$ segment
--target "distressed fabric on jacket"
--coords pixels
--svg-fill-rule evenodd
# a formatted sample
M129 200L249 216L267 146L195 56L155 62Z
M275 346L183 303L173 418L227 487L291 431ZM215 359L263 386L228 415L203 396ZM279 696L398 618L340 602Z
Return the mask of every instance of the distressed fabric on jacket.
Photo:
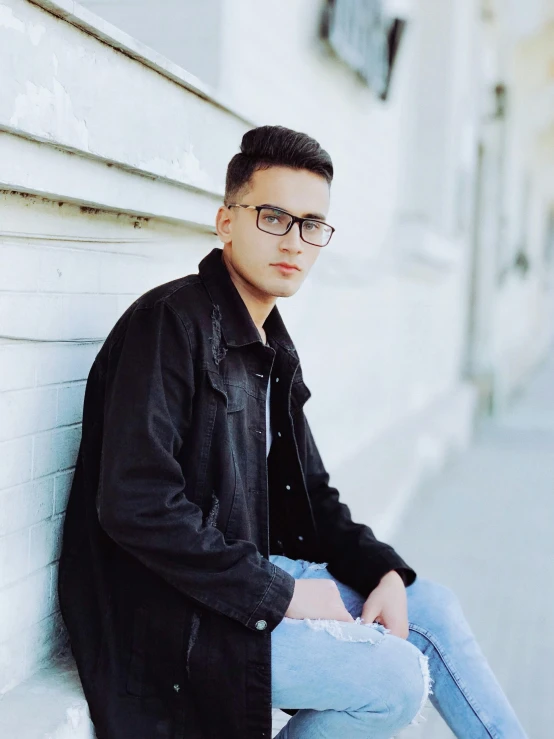
M270 562L269 553L285 552L288 557L327 562L330 573L367 596L386 572L397 568L408 585L415 579L415 573L391 547L376 540L370 528L353 522L324 468L302 407L311 394L303 380L298 355L275 306L265 324L269 345L265 346L222 261L222 251L217 247L199 264L199 274L182 277L146 292L125 311L108 336L89 371L84 401L82 435L65 521L58 587L61 608L98 739L268 739L271 735L271 632L283 618L293 594L294 578ZM273 444L266 459L266 392L270 373Z

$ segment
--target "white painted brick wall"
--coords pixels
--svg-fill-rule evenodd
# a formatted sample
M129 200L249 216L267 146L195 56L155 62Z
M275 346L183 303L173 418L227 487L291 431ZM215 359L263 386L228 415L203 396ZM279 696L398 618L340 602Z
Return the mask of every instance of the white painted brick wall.
M32 525L51 516L53 509L53 502L55 498L55 482L70 477L71 473L67 473L67 475L56 478L52 476L39 480L31 481L22 485L7 487L0 492L0 536L4 536L9 533L21 529L26 529ZM63 492L59 495L63 500ZM60 512L58 505L56 512Z
M62 343L58 340L104 338L125 308L139 295L151 287L195 269L200 258L210 249L210 240L183 227L158 224L136 228L137 220L12 194L0 194L0 334L24 339L0 339L0 695L42 667L65 642L65 632L57 604L56 576L65 511L81 435L82 412L87 373L102 343ZM185 240L188 246L185 259L181 248Z
M2 638L0 649L0 691L5 692L16 685L41 666L41 662L49 657L58 645L52 639L53 633L52 626L55 620L56 604L55 576L56 568L54 564L50 564L0 589L0 631ZM40 649L33 648L40 645ZM60 633L59 629L54 632Z

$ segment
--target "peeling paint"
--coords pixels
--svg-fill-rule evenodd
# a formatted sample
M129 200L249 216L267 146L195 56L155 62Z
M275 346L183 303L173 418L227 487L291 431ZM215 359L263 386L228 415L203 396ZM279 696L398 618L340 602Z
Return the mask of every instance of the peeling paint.
M38 46L42 37L46 31L45 27L41 25L37 24L30 24L28 30L28 34L30 38L31 42L34 46Z
M0 27L5 28L12 29L22 33L25 33L25 26L24 22L17 18L15 16L11 8L5 5L0 5Z
M143 63L139 53L136 60L119 48L99 41L92 32L85 32L53 15L39 11L36 5L18 0L0 0L0 55L14 65L14 73L7 81L0 112L4 126L22 134L68 149L95 155L124 168L143 171L144 175L186 184L219 197L225 188L217 151L223 148L220 139L224 136L232 146L236 136L235 123L223 107L211 105ZM208 129L219 130L216 144L205 144ZM102 89L101 100L91 100L89 89ZM199 193L190 193L187 197L196 199ZM122 129L128 132L123 139L119 133ZM152 131L163 132L163 135L152 135ZM142 126L135 126L136 120L141 120ZM103 33L103 22L98 19Z
M155 157L145 161L140 161L139 166L143 169L171 179L182 180L190 182L196 186L211 190L215 186L210 176L202 167L200 161L193 152L193 144L191 144L189 150L178 156L175 156L170 159Z
M97 208L92 207L88 206L80 206L80 211L85 214L90 215L96 215L101 214L104 212L103 211Z
M72 145L87 151L89 150L89 134L86 122L75 114L71 97L63 86L58 80L54 79L52 91L46 87L36 85L30 81L25 81L25 92L20 93L15 100L14 111L10 119L10 125L47 137L63 141L70 141Z
M9 194L14 196L18 196L25 199L38 199L38 196L35 195L30 193L14 190L10 190Z
M202 169L199 158L193 153L194 146L191 142L190 146L190 150L185 152L182 157L182 161L179 163L184 177L205 186L210 183L210 179L206 172Z
M36 46L39 44L42 37L46 31L45 27L40 24L35 24L31 23L27 25L21 20L15 16L12 9L5 5L0 5L0 28L5 28L13 30L23 34L27 33L33 45Z

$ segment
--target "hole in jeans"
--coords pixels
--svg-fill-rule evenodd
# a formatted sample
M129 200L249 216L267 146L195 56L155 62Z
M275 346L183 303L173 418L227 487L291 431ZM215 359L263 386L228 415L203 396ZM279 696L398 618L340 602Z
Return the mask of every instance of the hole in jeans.
M389 629L377 623L368 624L362 621L361 617L357 617L354 622L341 621L330 619L303 619L308 627L316 631L325 631L338 640L354 642L367 642L372 644L376 644L375 630L379 631L383 634L388 633ZM360 626L365 628L360 629Z

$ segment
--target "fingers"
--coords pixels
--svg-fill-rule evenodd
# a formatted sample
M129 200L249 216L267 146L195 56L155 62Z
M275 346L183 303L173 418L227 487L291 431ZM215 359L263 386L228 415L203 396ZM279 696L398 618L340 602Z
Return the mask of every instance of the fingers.
M377 620L380 616L380 609L375 605L371 603L366 602L363 608L362 613L362 620L366 623L370 624Z
M407 639L409 635L409 631L408 622L401 619L391 619L385 625L390 631L394 635L404 639Z

